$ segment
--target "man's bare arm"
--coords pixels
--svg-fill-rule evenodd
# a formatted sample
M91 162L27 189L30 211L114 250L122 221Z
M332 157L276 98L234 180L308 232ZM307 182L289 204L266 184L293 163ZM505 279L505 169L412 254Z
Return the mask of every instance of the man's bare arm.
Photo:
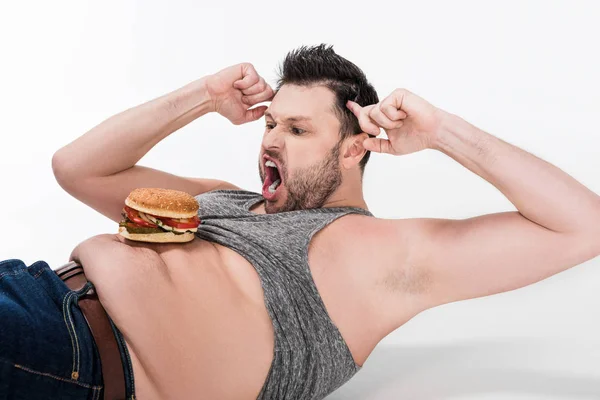
M96 177L112 175L132 167L158 143L186 124L212 111L211 101L206 90L206 78L201 78L171 92L137 106L130 108L115 115L102 122L80 137L57 151L54 157L59 171L70 177Z
M159 187L185 191L193 195L216 189L239 189L236 185L215 179L183 177L135 164L159 142L183 126L209 112L218 112L236 125L259 119L266 107L262 106L250 109L254 104L272 99L273 91L256 72L251 64L245 63L229 67L215 74L194 81L176 90L113 116L56 152L52 160L53 171L58 182L71 195L115 221L122 219L120 213L125 199L131 190L137 187ZM241 100L245 94L247 99Z
M387 260L397 260L394 264L385 266L399 292L409 293L422 310L441 304L515 289L538 281L600 255L600 197L557 167L477 128L457 116L445 112L405 89L397 89L380 103L363 107L353 102L346 105L356 115L363 130L377 136L381 127L385 129L389 139L369 138L362 143L366 150L397 155L402 155L426 149L434 149L443 152L495 186L515 205L518 211L497 213L460 220L432 218L392 220L376 231L382 244L388 249Z
M600 197L563 171L551 164L523 150L485 132L454 115L447 114L432 147L448 155L495 186L514 204L518 211L497 213L459 220L430 218L413 220L413 262L429 282L425 295L425 303L428 307L459 300L483 296L519 288L541 280L600 255Z

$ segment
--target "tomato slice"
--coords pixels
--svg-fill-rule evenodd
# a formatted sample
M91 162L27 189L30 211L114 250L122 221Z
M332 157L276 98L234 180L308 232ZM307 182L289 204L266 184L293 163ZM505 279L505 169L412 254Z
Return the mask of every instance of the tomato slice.
M140 217L137 210L131 208L126 205L125 204L124 209L129 219L136 224L146 227L158 227L158 225L149 222L145 220Z
M158 225L153 223L148 222L140 218L134 218L132 221L137 224L146 227L158 227Z
M191 217L189 222L183 222L175 220L170 218L160 217L154 217L160 219L164 224L174 228L180 229L195 228L199 226L199 219L197 215L193 217Z
M178 229L183 229L194 228L198 227L199 223L185 223L169 222L165 222L165 224Z

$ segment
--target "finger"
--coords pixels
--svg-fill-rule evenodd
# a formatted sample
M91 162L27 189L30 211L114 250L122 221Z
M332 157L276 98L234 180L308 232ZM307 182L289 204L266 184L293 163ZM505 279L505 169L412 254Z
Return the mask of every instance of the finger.
M244 90L249 88L255 84L259 81L259 77L254 67L250 64L242 64L241 66L242 70L242 74L243 78L234 82L233 85L235 89Z
M268 107L266 106L260 106L253 108L246 111L245 116L245 122L249 122L257 120L263 116Z
M242 96L242 102L250 106L254 105L261 102L267 101L271 101L274 97L274 93L270 86L268 86L266 90L257 94L248 96Z
M382 113L388 118L393 121L395 121L403 119L407 117L407 114L403 111L398 109L391 104L385 102L385 101L381 104L380 108Z
M265 78L260 77L258 82L247 89L242 90L243 95L252 95L257 94L263 92L266 88L267 85L264 79Z
M380 134L380 127L375 124L368 116L370 109L375 105L371 105L364 107L362 107L358 104L352 101L348 101L347 106L353 113L358 119L360 127L364 132L372 134L376 136Z
M359 124L361 128L364 132L370 133L376 136L381 133L380 128L369 116L370 108L365 108L361 112L359 119Z
M358 118L360 117L360 112L362 109L362 108L359 104L352 101L348 100L346 104L347 108Z
M387 117L382 111L379 105L372 108L368 116L379 125L385 129L396 129L402 126L403 122L402 120L398 121L394 121Z
M363 146L366 150L381 153L393 154L393 149L389 140L385 139L377 138L368 138L363 141Z

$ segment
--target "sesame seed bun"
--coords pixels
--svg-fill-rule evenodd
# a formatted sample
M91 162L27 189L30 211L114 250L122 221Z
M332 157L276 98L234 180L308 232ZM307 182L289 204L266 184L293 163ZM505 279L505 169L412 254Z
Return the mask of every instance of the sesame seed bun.
M141 212L148 213L153 215L171 218L191 218L198 214L199 205L195 197L185 192L175 190L159 188L135 188L124 201L126 205Z
M127 232L126 227L119 227L118 234L130 240L146 242L163 243L177 243L188 242L192 241L195 237L194 233L187 232L183 234L179 234L177 235L171 232L158 233L140 234L134 234Z

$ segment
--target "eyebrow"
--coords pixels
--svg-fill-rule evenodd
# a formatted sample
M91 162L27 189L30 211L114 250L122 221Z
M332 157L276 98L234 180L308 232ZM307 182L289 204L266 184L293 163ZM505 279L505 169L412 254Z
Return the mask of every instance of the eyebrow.
M282 119L285 121L289 121L296 122L306 120L306 121L310 121L311 119L310 117L304 116L292 116ZM274 119L270 112L266 111L264 114L265 117L270 117L268 118Z

